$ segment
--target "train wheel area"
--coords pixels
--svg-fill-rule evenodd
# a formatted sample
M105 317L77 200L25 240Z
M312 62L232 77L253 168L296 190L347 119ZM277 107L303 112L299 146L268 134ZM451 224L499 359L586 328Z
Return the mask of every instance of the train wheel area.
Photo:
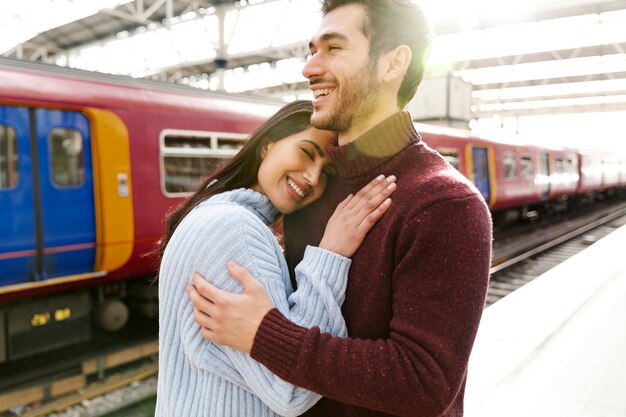
M11 350L21 346L29 348L11 352L13 360L0 364L0 416L12 409L23 410L25 405L42 404L82 389L93 383L105 380L113 372L118 373L120 368L132 362L134 367L137 361L143 361L147 365L156 365L158 348L157 337L157 322L154 317L149 317L144 314L131 314L123 328L113 331L128 312L119 301L107 301L103 306L101 315L106 315L105 326L108 330L86 324L90 319L89 315L74 319L74 325L70 327L64 326L62 332L53 324L45 335L24 331L22 339L12 338L7 345ZM51 336L73 338L61 341L58 348L51 348L48 340ZM6 334L7 330L2 328L6 320L0 320L0 331ZM96 310L94 320L103 319ZM34 346L42 346L41 351L34 351ZM16 340L22 344L15 344Z
M596 415L614 417L626 415L626 398L623 394L623 388L626 383L626 334L623 330L623 319L626 315L626 267L621 260L626 242L626 225L486 309L482 319L470 361L465 403L467 417L563 415L573 416Z

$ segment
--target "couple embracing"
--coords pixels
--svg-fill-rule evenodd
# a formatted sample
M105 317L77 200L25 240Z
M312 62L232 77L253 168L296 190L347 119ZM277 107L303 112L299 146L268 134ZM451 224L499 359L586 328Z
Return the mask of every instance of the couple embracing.
M287 104L254 133L240 152L204 181L200 189L168 218L168 227L161 244L162 260L159 277L159 374L156 416L388 416L462 416L467 365L485 300L491 256L491 218L484 201L472 184L422 141L405 109L423 76L425 57L431 41L431 30L421 10L410 0L324 0L322 24L309 43L311 55L303 70L315 99ZM285 253L273 236L271 224L283 215Z

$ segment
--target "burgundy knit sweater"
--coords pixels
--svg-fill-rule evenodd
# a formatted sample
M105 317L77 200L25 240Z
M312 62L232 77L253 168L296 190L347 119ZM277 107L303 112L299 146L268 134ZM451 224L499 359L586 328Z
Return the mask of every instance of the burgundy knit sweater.
M283 379L321 394L325 396L305 416L435 416L457 417L463 415L463 400L468 360L484 305L489 276L492 234L490 214L480 194L468 181L422 141L412 125L409 114L400 111L347 146L330 145L329 150L337 165L338 175L329 185L322 199L285 219L285 230L288 262L293 266L298 263L307 244L317 245L322 238L326 223L338 203L350 193L355 193L378 174L396 175L398 187L391 197L393 202L389 210L370 232L353 258L343 310L350 338L344 339L321 333L318 328L303 328L289 321L275 308L264 317L255 338L251 355Z

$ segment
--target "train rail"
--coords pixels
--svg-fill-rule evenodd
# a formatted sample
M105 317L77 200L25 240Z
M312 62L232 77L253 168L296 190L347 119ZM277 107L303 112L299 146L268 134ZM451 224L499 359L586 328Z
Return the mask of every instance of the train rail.
M77 417L85 416L94 417L100 417L111 416L147 399L152 400L156 394L156 376L158 369L157 362L139 366L127 371L117 373L103 380L92 384L74 393L20 414L20 417L68 416Z
M626 202L607 206L576 218L538 228L529 233L522 234L497 242L494 246L494 260L492 264L490 285L487 300L487 306L492 304L556 266L616 229L626 224Z
M124 341L109 341L111 346L103 346L103 339L96 338L93 343L83 345L75 352L70 352L75 357L55 360L54 355L46 357L49 364L39 364L33 369L26 369L22 372L16 372L7 366L3 370L3 387L0 391L0 417L18 416L23 417L31 417L51 415L79 404L89 404L93 399L104 398L109 393L118 392L116 401L99 400L103 413L94 413L92 409L88 415L92 416L103 416L105 411L110 412L113 405L123 407L155 394L158 351L158 341L154 332L152 336L141 335L137 338ZM136 396L138 382L154 377L153 389L149 387L142 397ZM129 386L131 387L125 401L121 401L119 392ZM91 353L83 353L91 348ZM73 412L73 416L82 415ZM93 346L100 345L99 349Z

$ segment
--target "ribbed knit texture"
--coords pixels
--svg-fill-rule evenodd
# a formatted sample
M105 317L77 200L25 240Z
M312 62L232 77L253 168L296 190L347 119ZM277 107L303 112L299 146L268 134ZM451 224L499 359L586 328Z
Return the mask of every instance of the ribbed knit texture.
M320 242L326 222L339 202L349 193L354 193L379 174L396 175L398 179L390 209L374 227L352 259L343 311L348 329L349 338L339 338L293 324L279 310L272 310L264 319L256 335L251 355L285 380L321 393L325 397L307 412L305 416L381 416L458 417L463 415L463 394L468 360L484 305L491 258L491 221L488 209L476 188L423 142L415 131L409 113L399 112L345 147L334 143L328 149L338 168L338 175L328 186L321 200L285 219L286 254L290 265L295 265L302 258L306 245Z
M300 415L318 401L321 396L285 382L247 355L203 340L198 326L193 319L193 309L185 291L185 285L191 281L192 275L196 270L216 286L228 291L240 293L244 288L226 272L226 261L232 260L247 268L266 288L278 310L295 322L307 327L318 326L323 331L346 337L346 328L341 312L350 260L339 255L314 247L307 248L304 259L296 269L298 291L293 293L285 258L268 225L278 212L265 196L248 189L241 189L217 195L200 204L181 222L169 242L162 261L159 282L159 372L156 417L202 417ZM281 350L290 348L281 346Z

